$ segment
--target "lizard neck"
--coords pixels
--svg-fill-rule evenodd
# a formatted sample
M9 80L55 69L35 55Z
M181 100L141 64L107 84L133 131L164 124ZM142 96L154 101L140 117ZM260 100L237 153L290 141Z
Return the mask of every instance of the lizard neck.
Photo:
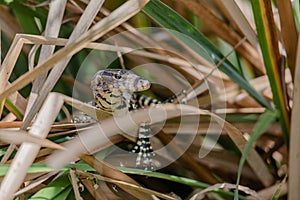
M123 113L124 111L128 111L130 99L132 95L132 94L125 92L122 93L121 91L117 90L112 90L114 91L104 92L99 92L95 94L94 93L96 103L100 109L110 112L119 113Z

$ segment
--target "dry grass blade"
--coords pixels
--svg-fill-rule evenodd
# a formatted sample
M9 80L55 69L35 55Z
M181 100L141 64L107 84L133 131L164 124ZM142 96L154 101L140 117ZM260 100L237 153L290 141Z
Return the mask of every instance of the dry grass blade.
M219 0L217 2L223 5L231 16L232 18L239 28L239 29L247 38L254 48L255 47L259 47L259 45L256 33L255 32L249 23L247 19L238 6L234 0L229 0L225 1Z
M194 67L202 73L205 74L209 74L212 72L211 76L218 78L221 76L217 73L220 73L223 80L229 80L227 76L222 72L216 73L214 69L213 72L205 66L198 64L189 62L185 60L176 57L160 55L156 53L147 52L142 50L137 50L129 47L117 46L92 42L90 42L85 45L85 48L89 48L99 50L108 51L121 52L124 54L130 54L144 57L151 58L167 62L171 64L177 65L183 70L193 75L189 69L192 69ZM50 45L65 46L69 40L60 38L54 38L42 36L33 35L25 34L18 34L19 38L22 40L23 44L29 44ZM194 77L197 78L199 77Z
M5 58L0 69L0 82L3 84L0 84L0 92L1 92L7 87L9 78L12 72L13 68L22 49L24 42L20 36L18 35L16 35Z
M259 196L260 196L264 199L271 199L273 198L274 200L274 195L278 189L279 187L280 189L280 193L277 197L285 196L286 195L288 190L288 186L286 182L284 183L276 183L276 184L264 189L257 192ZM251 199L255 200L255 198L248 197L246 198L251 200L253 200Z
M92 156L84 155L80 158L94 168L99 173L103 176L116 180L122 181L128 183L128 184L132 184L137 186L140 187L140 185L134 180L127 175L111 166L108 164L100 160L98 160L94 157ZM152 197L151 196L147 195L143 192L141 192L137 190L132 190L132 188L129 188L120 184L116 184L125 191L126 191L130 194L140 199L152 199Z
M24 124L22 125L21 129L26 129L29 124L42 105L47 96L51 90L52 90L56 83L59 79L71 58L67 56L66 58L62 59L62 61L58 63L50 73L47 78L42 87L39 88L40 92L38 97L35 101L33 105L30 109L28 114L24 120ZM91 0L86 8L84 12L81 16L70 37L66 45L68 45L67 46L73 42L84 33L86 33L87 30L92 23L96 15L100 9L104 1L102 0Z
M20 28L18 23L16 20L9 11L4 5L0 5L0 27L5 27L5 29L3 29L3 31L7 37L12 40L16 34L17 33L21 32L21 28Z
M232 54L234 50L242 44L243 44L246 38L244 38L236 44L232 50L213 67L208 74L205 75L202 80L195 82L192 88L191 88L186 92L188 93L187 98L188 100L189 96L189 94L193 94L193 90L195 90L195 91L202 86L205 82L205 80L208 80L211 75L216 72L220 72L218 69L228 56ZM199 105L207 103L209 101L211 101L211 99L210 95L206 97L204 97L204 99L198 100ZM220 79L222 80L213 81L214 84L219 85L222 87L220 88L224 88L224 84L223 80L225 79ZM221 96L225 96L227 99L226 95L222 94L220 94L216 95L220 97L218 101L222 100L221 99ZM196 94L196 96L191 96L190 98L193 98L200 94ZM204 100L202 103L201 100Z
M69 150L65 151L58 151L53 153L49 158L48 164L52 167L59 168L74 160L78 157L83 154L87 154L92 153L95 149L99 149L99 147L104 146L108 143L110 143L109 138L119 133L125 132L128 133L138 129L138 124L147 121L154 123L164 121L165 119L174 117L182 115L195 114L204 114L205 112L194 107L185 105L163 104L164 105L159 105L152 108L147 108L139 110L132 112L120 117L116 118L110 118L105 120L101 122L101 126L96 124L90 128L92 129L82 131L76 138L69 142L64 146Z
M104 184L100 184L100 187L97 187L96 191L95 188L95 184L89 180L85 179L86 180L81 180L81 182L85 188L91 195L93 198L98 200L105 199L115 199L116 195L113 193L112 192L108 186ZM120 200L119 198L116 199Z
M17 58L19 55L23 46L29 40L23 40L23 36L22 34L18 34L14 39L14 40L2 64L0 76L0 79L5 82L2 83L0 87L10 86L10 84L8 81L8 79L15 63L16 63ZM10 100L15 107L23 114L25 113L25 109L27 104L27 101L17 92L16 92L9 96ZM10 108L10 106L6 105L6 107L11 111L15 111ZM4 72L9 73L9 75L4 73Z
M164 199L171 200L175 200L175 198L149 189L139 186L125 182L116 180L98 175L80 171L78 169L77 173L83 177L86 177L95 178L99 180L109 182L114 184L123 185L124 187L131 188L131 190L135 190L148 194L157 196ZM140 199L148 199L148 198L145 198L147 196L143 195ZM154 197L155 198L149 198L149 199L158 199Z
M2 85L1 83L0 89L0 93L6 87L10 86L10 84L8 81L10 76L18 57L19 57L21 51L24 46L24 44L48 44L43 41L43 36L41 39L40 36L21 34L16 34L15 37L3 62L0 71L0 78ZM48 45L54 45L56 44L52 41L56 39L50 38L52 39L49 39L51 43ZM6 83L8 84L3 84Z
M204 123L200 123L199 125L197 134L202 135L208 134L212 134L216 133L219 129L218 125L216 124L211 124L208 122ZM164 126L163 131L168 134L171 134L177 131L178 135L179 134L183 134L181 135L187 134L192 131L192 128L188 127L188 126L183 128L179 131L176 130L178 130L179 125L176 123L169 123ZM243 132L247 132L248 133L252 131L254 126L254 123L234 123L233 125ZM278 135L280 135L279 128L280 130L280 125L277 123L272 124L267 130L267 132L272 133L277 136ZM223 130L222 130L222 134L228 134ZM235 113L236 113L240 112L237 110L232 111ZM220 113L218 114L223 114L224 112ZM261 112L258 113L261 114ZM155 124L154 127L156 127Z
M193 159L191 155L188 151L184 151L178 144L172 143L172 141L173 137L171 137L163 132L164 131L160 131L157 136L161 140L164 145L168 145L168 151L172 152L172 155L177 154L179 163L180 162L184 164L188 170L189 168L191 172L193 172L197 177L198 175L199 179L209 184L216 184L218 181L211 172L210 170L196 162L195 163L195 159Z
M52 37L54 38L58 37L58 35L62 21L65 9L65 6L67 1L66 0L62 0L60 1L51 1L49 5L49 11L44 35L48 37ZM41 88L40 86L43 85L44 82L46 78L46 73L40 76L34 81L29 99L29 103L27 107L27 111L30 110L30 109L32 105L39 93ZM56 46L44 45L41 48L38 64L40 64L50 57L53 53Z
M289 200L300 199L300 192L297 188L300 184L300 159L299 154L300 156L300 150L299 146L300 142L300 133L299 135L300 126L299 122L300 116L300 104L297 102L300 102L300 47L300 40L298 40L297 55L296 65L297 67L295 70L293 98L293 106L291 118L291 130L290 134L289 165L289 176L288 183L289 187L288 198Z
M0 40L0 67L1 69L2 59L2 41ZM0 23L0 38L2 37L2 27Z
M24 115L25 113L26 108L27 104L27 101L20 93L16 92L9 96L9 100L13 106L13 107L11 107L11 106L6 100L6 105L5 105L8 110L9 110L17 116L20 114ZM16 113L16 110L13 108L14 106L20 113Z
M274 181L274 179L263 160L255 150L256 149L252 148L249 151L248 155L246 160L257 176L263 184L263 185L267 186L271 185ZM223 120L223 119L216 115L207 111L203 111L205 112L209 115L219 124L220 124L227 133L231 139L235 144L240 151L241 152L243 152L245 147L247 143L247 141L243 136L240 130L233 126L229 123Z
M101 50L112 51L126 53L139 56L155 59L162 61L168 62L168 63L177 65L179 68L197 79L200 77L198 75L197 77L194 73L198 74L197 71L190 71L194 68L200 72L206 75L211 73L211 77L212 76L218 79L221 75L224 80L229 80L227 76L222 72L220 72L216 73L214 69L213 71L208 67L197 63L192 63L183 59L176 57L162 55L156 54L158 53L147 52L142 50L138 50L128 47L115 46L104 44L94 43L90 43L85 47Z
M19 55L22 49L24 43L25 42L20 39L20 37L16 36L4 60L2 64L0 64L1 65L0 72L0 80L2 84L0 86L0 92L2 92L6 86L9 86L10 84L8 81L10 74L13 70L13 66L16 62L17 58ZM10 100L16 108L23 114L24 114L24 106L26 106L27 102L18 92L16 92L8 97ZM6 105L10 111L14 111L10 107Z
M233 46L239 42L243 38L239 35L232 29L221 20L214 15L204 4L198 1L192 0L181 0L177 2L179 2L189 9L205 23L209 26L209 28L213 31L220 37ZM258 70L262 73L265 73L265 70L263 66L263 62L260 56L256 50L247 42L245 42L236 50L242 55L251 63L255 66L257 70Z
M300 193L297 188L300 184L299 134L297 134L300 108L296 103L300 101L299 88L300 70L292 68L300 63L297 59L296 44L291 44L299 39L295 25L299 28L299 1L271 1L217 0L213 1L185 0L174 1L144 0L111 1L97 0L52 0L41 3L31 0L26 2L10 1L0 5L0 71L0 126L0 172L0 199L52 198L70 195L64 198L85 199L190 199L192 195L199 191L195 199L217 198L264 199L279 198L300 199ZM94 107L94 103L83 103L93 99L88 83L95 71L106 68L123 68L131 70L152 83L152 87L140 94L163 101L174 94L179 94L178 98L170 103L140 107L134 105L136 95L130 99L128 112L123 116L115 116L121 113L109 113ZM258 122L269 125L268 116L262 121L257 118L274 105L278 109L285 105L294 108L291 123L291 132L278 122L274 122L269 129L263 129L261 137L254 141L249 135ZM139 123L146 123L151 130L149 138L155 154L150 160L143 157L139 166L140 154L131 153L130 149L138 147L143 126ZM275 46L269 50L277 62L283 52L282 62L275 65L280 70L273 70L281 78L272 82L263 48ZM270 28L270 43L261 42L261 26ZM268 15L263 24L256 13L261 4L268 4L268 9L263 9L261 16ZM282 105L277 103L276 97L281 91L280 86L284 88L282 97L287 97ZM95 119L95 123L76 123L89 116ZM150 163L157 172L139 169ZM244 192L238 196L231 190L240 184L239 189ZM245 166L242 171L238 164L240 153ZM21 34L22 29L27 32L31 31L38 35ZM292 141L284 143L283 132ZM242 177L241 182L233 186L236 177ZM284 77L283 69L289 77L291 68L293 78ZM55 101L52 105L47 98L50 94ZM287 177L289 169L289 185L282 178ZM81 101L72 98L70 94L80 97ZM59 192L50 197L54 188ZM262 104L254 102L255 97ZM165 67L175 72L171 74ZM61 92L53 94L52 90ZM273 21L282 28L276 27ZM248 153L241 153L246 149Z
M276 29L277 29L273 14L272 2L265 0L259 1L253 0L251 2L256 23L257 30L265 65L267 72L271 88L272 89L273 101L276 106L276 109L280 111L279 120L281 123L283 133L285 141L289 141L288 136L290 128L290 119L289 106L287 105L284 80L284 76L283 75L285 64L280 53L278 41L278 35Z
M75 108L85 113L95 119L99 121L100 121L112 116L112 114L96 108L95 107L82 102L64 95L62 95L64 99L65 102Z
M295 71L295 67L297 48L297 43L298 39L296 27L294 18L293 13L292 2L290 1L283 1L277 0L279 15L280 19L281 31L283 41L287 55L288 63L293 79L294 77Z
M19 190L15 193L15 196L18 196L25 193L26 192L34 188L39 186L44 182L47 180L48 180L52 177L58 173L59 172L53 171L52 172L46 173L47 174L41 176L37 178L33 181L30 182L30 184Z
M200 197L203 195L211 191L219 189L234 189L236 186L234 184L226 183L218 183L220 184L216 184L205 189L200 192L199 192L193 196L190 200L194 200L205 199ZM247 187L241 186L240 186L237 188L241 191L245 192L245 193L250 195L256 199L257 200L262 200L262 198L254 191Z
M195 78L199 79L199 74L194 68L200 71L200 73L207 74L208 80L212 80L217 79L221 76L223 80L228 80L227 76L225 76L222 72L210 69L204 66L197 64L191 63L179 58L161 55L154 53L139 50L135 50L129 47L118 47L111 45L95 43L87 43L85 48L89 48L106 51L112 51L116 52L129 53L133 55L136 55L144 57L151 58L167 62L176 65L182 70L189 74ZM23 44L34 44L47 45L45 46L52 45L65 46L68 40L60 38L52 38L41 36L22 34L20 34L19 37ZM43 73L43 70L38 73L40 77ZM18 104L22 105L26 105L25 103L18 102ZM217 81L215 83L217 84L221 81ZM22 108L24 111L24 106ZM21 99L23 102L25 101ZM20 99L20 97L17 98Z
M95 40L104 35L104 34L120 24L139 12L142 7L149 1L145 0L132 0L125 3L113 12L112 11L111 15L103 19L75 41L69 45L55 53L52 57L40 65L38 65L35 69L30 72L28 72L23 75L18 79L8 88L2 93L0 95L0 99L4 99L9 95L17 90L22 88L32 81L41 74L45 73L45 72L54 67L54 65L64 59L69 57L73 55L80 50L89 42Z
M75 173L76 173L74 169L70 169L69 174L70 174L71 182L73 189L75 197L76 200L83 200L83 199L80 195L78 183L77 178Z
M55 149L64 149L63 147L51 141L46 139L42 139L35 136L30 135L25 131L14 131L0 130L0 139L2 142L9 143L18 144L22 144L23 142L32 143L39 145L43 147L47 147Z
M26 174L28 169L35 159L35 158L39 151L41 146L37 144L29 143L23 143L20 147L8 171L1 184L0 191L0 199L13 199L15 193L19 188L24 181ZM60 110L63 103L63 99L59 95L55 93L51 93L45 102L44 106L43 106L38 115L29 132L33 136L42 138L46 138L51 128L51 126Z
M74 160L82 154L88 154L110 142L108 138L123 132L130 132L137 129L137 125L145 121L145 120L154 123L159 122L169 118L186 115L209 115L225 130L242 153L247 142L240 131L236 128L216 115L205 110L202 110L192 106L184 105L165 104L150 108L142 109L116 119L110 118L102 122L100 126L95 125L90 129L81 132L78 137L66 144L67 151L58 151L51 155L49 161L48 160L49 165L55 168L59 168ZM249 152L249 156L246 158L248 163L264 185L271 185L273 182L273 178L265 164L256 151L252 148Z

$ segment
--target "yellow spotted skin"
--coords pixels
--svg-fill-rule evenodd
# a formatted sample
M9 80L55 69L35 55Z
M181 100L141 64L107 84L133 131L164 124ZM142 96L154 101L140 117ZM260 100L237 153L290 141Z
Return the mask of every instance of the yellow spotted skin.
M97 72L91 82L91 88L93 92L95 102L97 107L101 109L118 115L129 111L151 105L161 103L157 100L153 99L146 96L134 93L135 92L142 91L146 90L150 88L150 82L133 73L133 72L129 70L119 69L105 69ZM135 147L133 148L132 152L137 153L136 167L141 168L147 170L154 170L151 157L154 155L151 143L149 138L150 136L150 128L149 123L145 122L139 125L138 136L137 142Z
M118 69L105 69L97 72L91 82L91 88L94 96L95 104L98 108L106 111L111 112L117 115L133 110L141 108L148 106L160 104L161 102L157 100L134 92L142 91L146 90L150 88L150 82L137 75L130 70ZM148 122L144 122L139 125L138 136L136 144L132 151L132 152L137 153L136 166L137 168L141 168L147 170L154 170L154 167L152 163L152 157L154 154L150 140L150 126ZM185 91L182 92L166 100L164 103L172 103L178 96L184 94L185 96Z
M125 107L130 109L132 102L132 94L135 92L142 91L146 90L150 88L150 82L133 73L133 72L129 70L117 69L104 69L106 70L101 70L97 72L94 76L93 80L91 82L91 88L93 92L95 101L98 107L103 110L111 112L117 111Z

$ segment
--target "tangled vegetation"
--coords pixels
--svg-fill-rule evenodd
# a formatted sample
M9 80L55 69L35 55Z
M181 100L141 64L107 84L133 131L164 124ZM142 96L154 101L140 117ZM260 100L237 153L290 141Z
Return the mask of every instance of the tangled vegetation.
M299 10L299 1L235 0L198 1L194 0L130 0L126 1L98 0L55 0L51 1L31 0L0 0L1 57L0 68L0 110L1 114L0 129L0 199L290 199L300 199L299 124L300 106L296 102L300 102L300 58L298 48L298 33L300 25ZM174 102L136 110L117 120L115 116L85 103L93 99L89 85L96 71L106 68L129 68L152 83L151 88L142 94L163 101L176 94L182 94ZM129 152L136 140L136 125L148 121L155 132L151 138L155 153L153 160L157 170L149 171L135 168L136 155ZM79 110L95 119L100 123L82 123L74 124L72 118Z

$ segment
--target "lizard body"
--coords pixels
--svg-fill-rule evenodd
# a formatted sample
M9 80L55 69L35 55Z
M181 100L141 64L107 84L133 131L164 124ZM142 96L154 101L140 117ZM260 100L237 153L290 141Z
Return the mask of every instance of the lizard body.
M105 69L97 72L94 76L91 82L91 87L94 97L94 101L88 103L105 111L112 112L116 116L121 115L129 111L130 111L148 106L160 104L161 102L155 99L134 92L137 92L146 90L150 88L150 82L135 74L131 70L117 69ZM139 125L138 134L138 138L135 146L132 151L133 152L138 154L136 161L136 166L139 168L154 170L151 157L155 155L154 154L150 140L150 127L149 123L145 121ZM92 118L86 115L81 115L74 118L74 123L83 122L95 122ZM166 103L172 103L177 97L176 95L163 102ZM178 95L185 94L184 90Z
M161 102L157 100L150 98L146 96L134 93L135 92L142 91L146 90L150 88L150 82L133 73L133 72L129 70L117 69L105 69L97 72L91 82L91 86L94 97L95 102L98 108L107 111L112 112L117 115L120 115L129 111L130 111L147 106L158 104ZM145 122L139 125L138 134L138 138L135 146L132 151L138 154L136 162L136 166L140 168L149 169L153 170L152 159L150 158L154 155L150 140L150 128L149 123Z

